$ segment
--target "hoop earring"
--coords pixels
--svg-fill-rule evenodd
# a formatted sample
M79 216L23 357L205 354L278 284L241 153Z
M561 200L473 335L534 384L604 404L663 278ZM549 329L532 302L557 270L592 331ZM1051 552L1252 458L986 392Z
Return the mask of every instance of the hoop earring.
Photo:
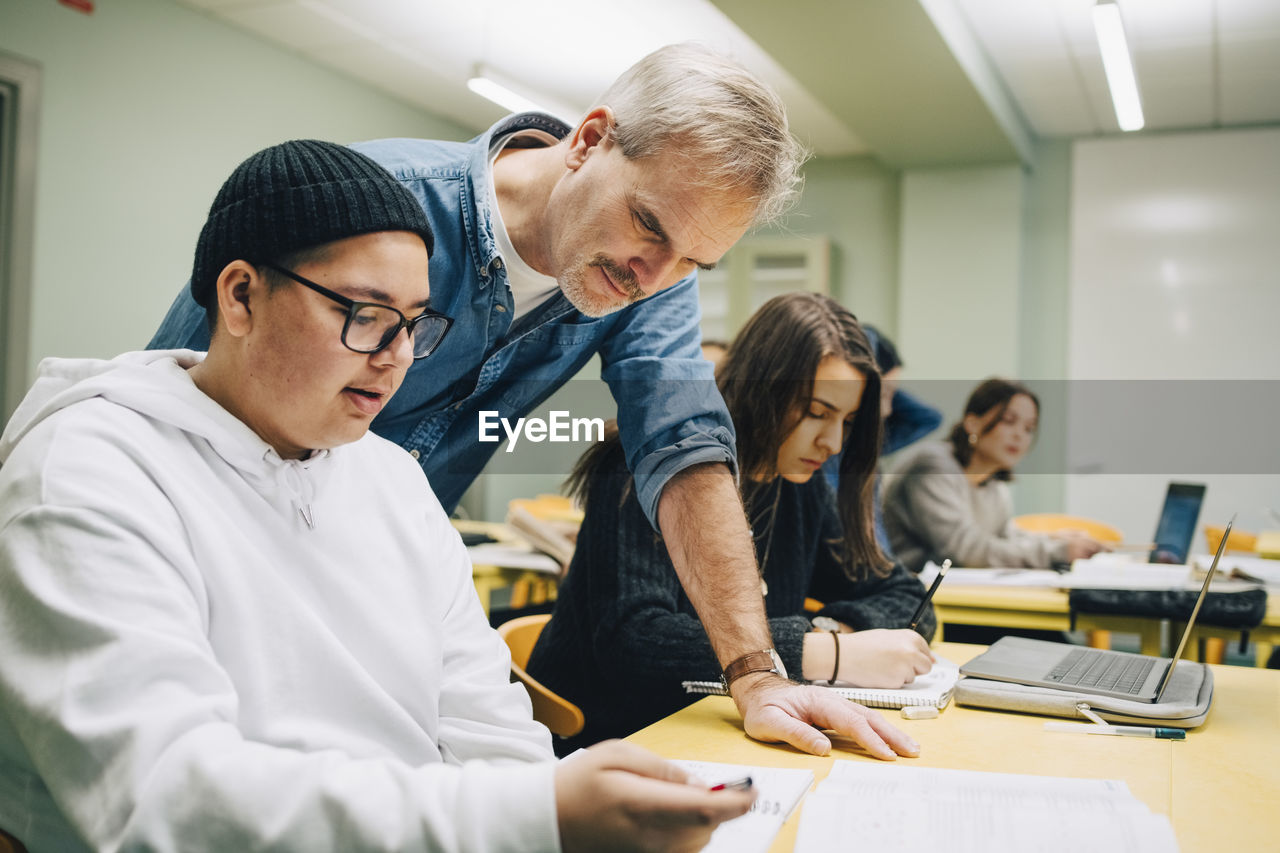
M977 442L978 438L977 433L968 433L968 442L970 446L975 446Z

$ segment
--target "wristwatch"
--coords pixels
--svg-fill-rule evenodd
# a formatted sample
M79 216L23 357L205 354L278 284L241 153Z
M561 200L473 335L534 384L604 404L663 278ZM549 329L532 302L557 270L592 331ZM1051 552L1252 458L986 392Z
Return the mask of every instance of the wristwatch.
M788 677L784 664L774 648L748 653L732 661L723 671L721 675L721 683L728 694L730 685L739 678L748 674L758 672L772 672L779 675L784 679Z

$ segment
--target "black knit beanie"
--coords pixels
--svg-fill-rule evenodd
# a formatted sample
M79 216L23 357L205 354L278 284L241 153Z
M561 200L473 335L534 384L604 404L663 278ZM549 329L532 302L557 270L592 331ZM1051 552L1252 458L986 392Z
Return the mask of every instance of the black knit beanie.
M238 259L257 263L340 239L381 231L411 231L421 236L430 255L435 244L431 227L419 203L405 187L374 160L345 146L317 140L293 140L263 150L247 158L227 179L215 198L197 244L190 290L196 302L208 309L218 277L227 264Z

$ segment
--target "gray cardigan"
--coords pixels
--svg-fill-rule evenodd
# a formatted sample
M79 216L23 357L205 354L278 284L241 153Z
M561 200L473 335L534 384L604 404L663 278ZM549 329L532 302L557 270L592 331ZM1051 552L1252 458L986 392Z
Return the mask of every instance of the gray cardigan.
M913 451L886 477L883 502L884 524L896 558L911 571L919 572L929 560L940 563L949 557L957 567L1025 567L1046 568L1065 559L1067 542L1021 531L1012 526L1012 504L1007 483L993 478L977 486L971 485L947 443L930 442Z

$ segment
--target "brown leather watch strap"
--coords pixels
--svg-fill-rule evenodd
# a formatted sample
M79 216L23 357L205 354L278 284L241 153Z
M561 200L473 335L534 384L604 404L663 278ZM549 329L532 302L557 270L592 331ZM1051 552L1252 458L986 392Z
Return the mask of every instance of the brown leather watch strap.
M723 671L722 678L726 689L737 679L750 673L777 671L772 650L762 650L745 654L731 662Z

